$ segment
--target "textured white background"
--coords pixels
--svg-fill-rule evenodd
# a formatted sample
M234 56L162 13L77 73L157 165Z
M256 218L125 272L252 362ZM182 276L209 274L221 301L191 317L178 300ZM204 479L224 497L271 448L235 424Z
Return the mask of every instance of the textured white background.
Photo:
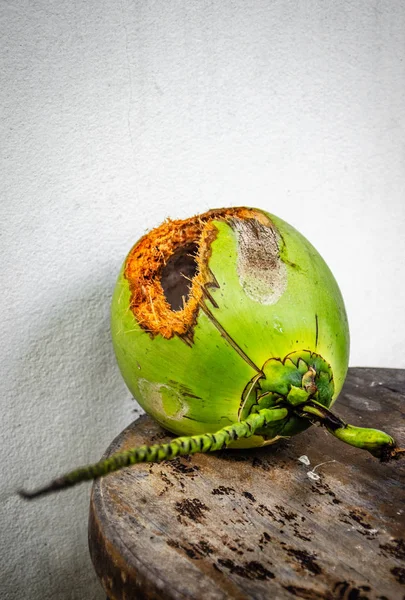
M1 596L8 599L104 599L88 558L86 537L89 485L27 505L12 494L21 484L34 486L75 465L97 459L116 434L134 418L133 406L115 365L109 337L109 302L118 270L127 251L141 234L168 216L181 217L223 205L254 205L274 212L301 230L326 258L340 285L347 305L352 335L351 365L404 367L405 151L405 5L403 0L306 0L139 1L3 0L0 4L1 49L0 53L1 251L1 432L2 457L0 503Z

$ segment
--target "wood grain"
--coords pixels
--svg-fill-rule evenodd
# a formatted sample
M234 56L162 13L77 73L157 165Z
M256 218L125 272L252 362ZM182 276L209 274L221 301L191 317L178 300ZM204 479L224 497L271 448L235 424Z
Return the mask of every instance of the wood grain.
M383 465L368 454L342 444L320 428L312 427L306 432L275 446L250 451L223 451L208 455L196 455L164 463L139 465L108 476L94 483L90 507L89 536L90 551L96 571L109 597L114 600L148 599L243 600L286 599L399 600L405 597L405 520L404 461ZM349 423L384 429L404 444L405 370L350 369L344 389L334 410ZM107 454L136 445L169 440L170 436L145 415L133 423L111 444ZM315 469L322 479L313 482L306 473L324 461L333 461ZM297 460L303 454L312 462L309 468Z

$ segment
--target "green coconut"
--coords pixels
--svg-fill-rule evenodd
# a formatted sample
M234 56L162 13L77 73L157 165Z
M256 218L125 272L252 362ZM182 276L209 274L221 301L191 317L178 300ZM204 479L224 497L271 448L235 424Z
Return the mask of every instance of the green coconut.
M166 429L179 436L166 444L139 447L117 454L95 464L77 469L35 492L21 492L26 497L33 497L105 475L131 464L166 460L182 455L228 448L262 446L299 433L318 422L337 438L354 446L365 449L385 462L402 454L392 437L381 431L348 425L330 411L342 388L347 372L349 356L349 328L342 295L330 270L315 248L296 230L278 217L257 209L240 207L214 210L185 220L167 221L141 238L130 251L120 272L112 300L111 323L112 338L119 368L130 391L145 411Z

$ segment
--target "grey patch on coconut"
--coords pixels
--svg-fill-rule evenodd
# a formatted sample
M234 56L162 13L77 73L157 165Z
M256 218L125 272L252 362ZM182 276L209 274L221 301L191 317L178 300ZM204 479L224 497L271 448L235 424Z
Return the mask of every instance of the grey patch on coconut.
M171 420L180 421L185 416L188 411L189 407L180 393L169 385L151 382L142 378L139 381L139 388L142 395L146 400L148 404L148 409L152 415L155 414L160 418L163 416Z
M274 304L283 294L287 285L287 271L286 266L279 256L279 244L280 238L276 229L269 225L265 225L254 219L243 219L232 219L232 225L237 234L239 250L237 264L237 269L240 282L247 296L253 300L262 304Z

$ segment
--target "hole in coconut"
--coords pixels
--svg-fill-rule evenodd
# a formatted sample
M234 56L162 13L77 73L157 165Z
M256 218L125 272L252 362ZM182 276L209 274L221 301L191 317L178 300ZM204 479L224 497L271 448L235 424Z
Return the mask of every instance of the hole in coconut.
M167 301L173 311L177 311L182 310L189 297L191 285L191 281L197 272L197 268L196 255L198 251L198 247L197 243L191 243L176 250L168 260L162 270L161 277L161 284Z

